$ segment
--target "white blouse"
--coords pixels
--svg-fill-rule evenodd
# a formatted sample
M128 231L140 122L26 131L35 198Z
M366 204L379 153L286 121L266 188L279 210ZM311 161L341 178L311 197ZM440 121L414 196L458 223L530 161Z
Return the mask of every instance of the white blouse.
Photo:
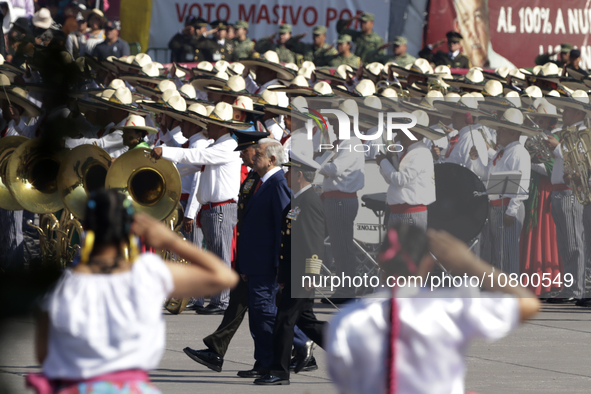
M416 288L399 289L397 299L400 325L396 348L397 392L407 394L464 394L465 356L470 340L477 337L492 340L503 338L519 324L519 299L507 297L499 293L489 293L488 298L480 298L478 290L466 288L436 290L432 293ZM380 394L385 392L387 362L390 330L390 298L382 299L370 298L351 304L339 313L328 325L326 345L326 362L331 376L341 394L355 393Z
M171 272L159 256L147 253L140 255L129 271L113 274L85 274L66 270L53 290L45 297L42 308L48 312L50 323L49 331L48 354L42 366L44 374L51 379L58 378L74 380L85 379L121 370L136 369L149 370L157 368L165 348L165 323L162 313L163 300L172 292L174 287Z

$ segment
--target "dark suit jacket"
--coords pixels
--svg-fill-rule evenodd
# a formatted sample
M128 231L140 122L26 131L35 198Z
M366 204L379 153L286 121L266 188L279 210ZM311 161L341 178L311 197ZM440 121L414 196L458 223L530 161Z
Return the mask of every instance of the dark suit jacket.
M290 201L290 192L284 176L284 172L280 170L271 176L250 199L242 217L240 230L238 234L237 251L237 266L240 273L248 275L271 275L276 273L279 260L279 252L281 240L281 223L283 211Z
M278 283L284 283L287 288L291 287L292 294L303 295L302 278L305 273L306 259L315 255L321 260L323 259L325 230L323 204L313 188L309 188L291 202L291 210L289 206L284 210L282 233L282 244L278 278Z
M468 57L460 53L454 60L450 59L448 53L443 51L439 51L433 54L432 50L428 47L424 47L419 53L419 57L427 59L430 62L435 64L436 66L441 65L447 65L451 68L470 68L470 63Z
M237 213L237 232L239 232L242 224L242 218L249 202L254 192L256 185L260 179L260 176L254 171L250 171L248 175L243 182L240 187L238 202Z

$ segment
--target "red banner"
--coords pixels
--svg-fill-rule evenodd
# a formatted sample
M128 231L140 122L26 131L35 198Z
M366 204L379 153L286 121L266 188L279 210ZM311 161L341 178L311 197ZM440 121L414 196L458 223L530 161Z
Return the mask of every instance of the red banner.
M473 66L496 68L503 66L530 67L535 65L534 60L539 54L551 52L555 53L560 52L560 43L569 43L580 50L582 55L581 67L586 69L591 67L591 6L589 1L576 0L431 0L423 44L430 44L445 39L445 34L451 30L459 32L463 37L463 51L470 59ZM447 51L447 47L444 43L439 49Z

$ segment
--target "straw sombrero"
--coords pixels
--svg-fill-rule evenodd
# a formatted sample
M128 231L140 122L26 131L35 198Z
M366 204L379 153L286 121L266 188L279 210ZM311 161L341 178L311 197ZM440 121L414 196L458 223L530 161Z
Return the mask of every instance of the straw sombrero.
M240 61L243 65L250 68L254 68L261 67L266 68L277 73L277 79L292 80L296 75L295 71L285 67L280 64L278 54L274 51L266 51L260 58L256 59L247 59Z

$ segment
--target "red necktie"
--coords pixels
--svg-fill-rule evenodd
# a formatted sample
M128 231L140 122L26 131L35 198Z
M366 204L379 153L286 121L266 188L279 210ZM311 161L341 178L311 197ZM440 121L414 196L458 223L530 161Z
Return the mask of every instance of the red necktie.
M189 142L188 140L181 146L184 148L189 148Z
M493 166L495 166L498 159L502 158L504 153L504 149L500 150L502 151L499 151L493 160Z
M257 184L256 186L253 194L257 194L256 193L262 184L263 183L261 179L260 179Z
M446 152L445 157L446 158L448 158L450 155L454 147L458 141L459 139L459 135L454 135L456 136L451 137L449 146Z
M6 136L8 130L8 126L6 126L2 132L0 134L0 138L2 138Z

